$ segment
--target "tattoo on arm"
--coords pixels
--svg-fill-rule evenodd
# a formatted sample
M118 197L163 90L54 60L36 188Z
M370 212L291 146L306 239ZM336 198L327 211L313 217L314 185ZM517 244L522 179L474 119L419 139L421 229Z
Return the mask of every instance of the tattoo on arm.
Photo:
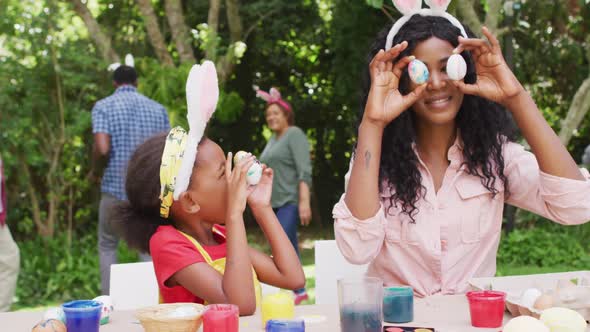
M370 164L371 154L368 150L365 153L365 168L368 169Z

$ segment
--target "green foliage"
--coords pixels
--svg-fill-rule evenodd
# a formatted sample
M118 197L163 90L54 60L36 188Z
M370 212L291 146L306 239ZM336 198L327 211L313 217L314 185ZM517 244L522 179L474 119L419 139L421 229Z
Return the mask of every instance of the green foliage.
M544 229L540 227L528 229L519 229L512 232L506 237L502 239L498 254L498 265L550 267L563 265L583 269L587 268L590 264L590 253L582 247L575 237L566 233L561 233Z
M59 234L53 238L46 240L39 238L19 242L21 261L21 269L19 274L15 307L36 306L42 303L60 303L74 299L89 299L100 295L100 282L99 265L96 232L90 232L77 238L68 246L69 239L65 233ZM123 244L119 248L118 256L121 263L137 261L138 254Z
M383 0L366 0L366 2L369 6L380 9L383 5Z

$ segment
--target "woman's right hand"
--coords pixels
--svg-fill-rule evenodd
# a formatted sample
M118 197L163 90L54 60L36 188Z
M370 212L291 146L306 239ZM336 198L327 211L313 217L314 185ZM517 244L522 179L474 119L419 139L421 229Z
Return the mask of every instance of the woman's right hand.
M247 199L253 189L248 185L246 180L248 169L252 166L255 161L254 156L250 154L239 161L232 170L232 153L230 152L227 156L225 167L225 174L227 181L228 207L228 215L239 214L243 214L246 204Z
M407 48L408 43L405 41L394 46L388 51L381 50L375 55L370 64L369 68L371 79L371 85L363 117L363 121L367 121L377 125L382 128L386 126L403 112L416 102L426 88L426 84L420 85L413 91L407 95L402 95L399 90L399 84L404 68L415 58L412 56L406 56L394 64L392 61L403 51Z

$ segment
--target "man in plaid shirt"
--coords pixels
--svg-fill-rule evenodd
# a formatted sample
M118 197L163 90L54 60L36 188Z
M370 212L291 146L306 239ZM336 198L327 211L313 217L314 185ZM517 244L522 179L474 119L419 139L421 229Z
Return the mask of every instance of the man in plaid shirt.
M113 79L116 90L112 95L97 102L92 111L92 120L94 139L93 157L94 161L94 169L97 174L104 170L101 186L101 199L99 209L98 244L100 263L102 294L109 294L110 264L117 264L117 248L119 240L119 236L115 231L109 215L120 201L128 199L125 192L125 182L126 166L135 149L148 138L158 133L169 131L170 127L168 116L164 107L158 103L137 92L137 73L133 67L122 65L116 69L113 75ZM140 255L142 260L150 260L148 253Z

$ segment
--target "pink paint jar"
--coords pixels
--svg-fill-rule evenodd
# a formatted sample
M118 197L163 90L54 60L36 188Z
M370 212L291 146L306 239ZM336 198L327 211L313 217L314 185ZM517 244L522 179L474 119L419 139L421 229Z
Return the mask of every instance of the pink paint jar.
M212 305L208 305L203 315L203 332L238 332L239 328L239 309L236 305L230 304L214 304Z
M498 291L473 291L466 294L469 304L472 327L489 328L497 328L502 326L504 313L506 293Z

